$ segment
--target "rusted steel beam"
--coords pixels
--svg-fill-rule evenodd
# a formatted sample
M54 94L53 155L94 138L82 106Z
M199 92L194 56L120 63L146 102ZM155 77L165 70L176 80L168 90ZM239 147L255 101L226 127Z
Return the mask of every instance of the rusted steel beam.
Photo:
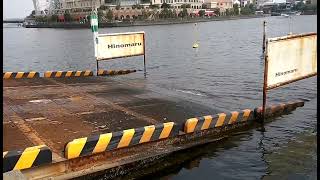
M98 76L107 76L118 75L122 75L132 73L137 71L135 70L105 70L99 69L98 74Z

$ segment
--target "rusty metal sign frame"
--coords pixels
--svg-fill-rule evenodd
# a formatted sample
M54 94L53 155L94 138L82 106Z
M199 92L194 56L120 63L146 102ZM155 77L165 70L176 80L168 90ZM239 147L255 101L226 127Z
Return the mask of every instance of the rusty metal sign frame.
M267 91L273 89L298 81L304 79L315 76L318 74L316 73L312 73L295 79L280 83L277 84L269 87L267 86L268 64L268 55L267 50L266 50L268 46L268 42L278 41L292 39L308 36L318 35L316 34L318 33L305 33L301 34L284 36L285 37L270 38L266 39L266 21L263 21L263 49L262 47L264 58L264 75L263 90L263 94L262 113L262 123L264 123L265 117L265 111L267 95Z
M138 32L134 32L118 33L103 34L99 34L98 37L109 36L127 35L134 34L142 34L143 36L143 52L144 53L140 54L125 56L121 56L112 58L108 58L98 59L96 56L96 61L97 75L98 77L99 65L99 61L110 60L121 58L124 58L138 56L142 56L143 54L144 66L144 76L146 76L146 61L145 44L145 33L144 31L140 31Z

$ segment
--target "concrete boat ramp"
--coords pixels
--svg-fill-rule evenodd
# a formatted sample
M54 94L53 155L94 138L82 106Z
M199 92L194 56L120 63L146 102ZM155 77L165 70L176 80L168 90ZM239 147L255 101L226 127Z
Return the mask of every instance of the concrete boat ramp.
M3 173L7 174L13 172L10 170L20 170L24 177L35 179L52 177L62 179L89 176L93 177L97 174L105 174L105 179L124 176L131 172L137 171L141 174L148 174L147 167L171 153L209 142L215 141L235 132L243 131L256 126L256 122L261 115L261 109L245 110L237 112L225 112L193 102L152 91L143 84L121 81L115 78L96 76L88 77L52 78L39 78L3 79L3 150L4 166ZM303 102L290 102L269 107L267 111L269 117L288 113L298 107L303 106Z

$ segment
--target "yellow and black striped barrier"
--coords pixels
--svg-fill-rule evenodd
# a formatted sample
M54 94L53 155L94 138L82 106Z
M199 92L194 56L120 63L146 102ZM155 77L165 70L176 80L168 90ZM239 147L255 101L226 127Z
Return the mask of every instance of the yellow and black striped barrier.
M4 72L3 75L3 79L13 79L28 78L34 78L39 77L39 72L35 72L34 71L30 72Z
M13 170L20 170L25 169L44 164L51 163L52 161L52 153L50 149L46 146L45 145L41 145L39 146L29 147L23 150L19 151L11 151L3 152L3 173L6 172Z
M244 122L256 121L259 122L262 117L262 107L258 107L253 110L246 109L241 112L234 111L230 113L220 113L215 115L211 115L200 117L187 119L184 125L184 133L192 133L198 131L215 128L228 125ZM299 107L305 106L303 101L297 101L295 102L290 102L278 104L266 107L265 116L266 118L273 117L288 113Z
M72 77L82 77L93 76L93 71L87 70L85 71L47 71L44 73L44 77L47 78L55 78Z
M164 139L169 137L179 135L179 128L176 123L172 122L168 122L162 124L147 126L141 128L131 129L121 131L117 132L98 135L76 139L66 144L65 149L65 158L70 159L102 152L120 148L131 146L147 142L155 141L160 139Z
M104 70L100 69L98 72L98 76L107 76L118 75L122 75L132 73L138 71L136 70Z
M276 116L288 113L294 110L298 107L302 107L304 106L304 102L302 101L293 101L295 102L290 102L277 104L269 106L267 106L265 110L265 114L266 118L273 116ZM257 107L259 108L255 108L254 113L255 111L255 118L257 121L261 120L262 116L262 107Z
M234 111L230 113L221 113L214 115L209 115L201 117L191 118L186 120L184 127L184 132L187 133L192 133L192 132L204 130L223 126L237 123L250 121L254 119L254 115L253 111L249 109L246 109L241 112Z

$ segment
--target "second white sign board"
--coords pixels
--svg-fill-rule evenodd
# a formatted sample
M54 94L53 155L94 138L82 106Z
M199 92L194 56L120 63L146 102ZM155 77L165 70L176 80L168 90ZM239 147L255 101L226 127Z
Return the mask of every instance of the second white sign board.
M268 63L267 86L268 90L286 83L295 81L303 78L312 76L317 74L317 34L313 33L305 34L290 36L281 37L268 39L267 46L267 59Z

